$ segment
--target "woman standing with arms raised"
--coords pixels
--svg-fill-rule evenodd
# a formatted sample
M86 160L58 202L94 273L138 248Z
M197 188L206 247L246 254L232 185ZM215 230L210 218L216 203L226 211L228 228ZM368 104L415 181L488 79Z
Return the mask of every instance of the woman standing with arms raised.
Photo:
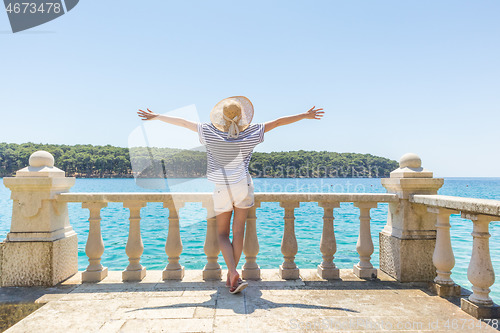
M215 105L210 114L211 123L196 123L180 118L157 114L147 109L147 111L139 110L138 115L144 120L159 120L197 132L201 143L206 146L207 154L207 179L215 184L215 189L213 194L214 208L216 219L219 245L228 269L227 284L231 293L237 293L244 289L248 284L242 281L236 269L242 253L245 225L248 209L254 205L254 188L252 179L248 171L250 160L255 146L263 141L265 133L277 127L293 123L305 119L321 119L324 113L321 109L313 107L304 113L280 118L263 124L251 124L254 112L253 106L248 98L241 96L235 96L224 99ZM232 231L233 235L232 243L229 238L230 222L234 211Z

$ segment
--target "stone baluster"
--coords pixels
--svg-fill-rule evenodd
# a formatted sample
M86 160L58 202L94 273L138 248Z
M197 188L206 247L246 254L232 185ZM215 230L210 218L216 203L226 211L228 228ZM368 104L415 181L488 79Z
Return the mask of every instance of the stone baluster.
M461 309L477 318L499 318L500 314L500 307L494 304L492 300L489 296L490 288L493 284L495 280L495 275L492 264L490 255L489 242L490 235L489 230L489 223L493 220L494 216L481 215L462 213L462 218L469 219L473 221L473 245L471 259L468 267L467 276L472 285L472 289L473 293L467 299L461 298Z
M437 214L437 220L436 227L437 231L436 236L436 243L433 255L433 263L436 268L437 275L434 280L434 284L432 284L431 289L440 296L460 296L461 290L460 286L456 285L451 277L451 271L455 264L455 258L453 252L451 243L450 230L451 226L449 220L451 214L455 214L459 212L450 209L433 207L428 207L427 211L431 213Z
M284 261L279 268L279 276L283 279L299 279L299 269L294 261L296 255L298 251L298 247L294 227L295 218L294 215L294 209L299 207L299 202L293 202L288 201L284 202L280 202L280 207L285 208L284 221L284 232L281 245L281 251L284 257Z
M204 251L207 257L207 263L203 270L203 280L221 280L221 267L218 263L218 257L220 250L218 242L218 238L216 221L213 203L212 199L208 200L210 201L203 202L203 207L205 207L207 211L207 231L204 248Z
M82 282L98 282L103 280L108 274L108 269L101 264L101 257L104 252L104 245L101 230L101 219L100 212L102 208L107 207L107 202L82 202L82 208L89 209L89 231L85 251L89 259L89 264L86 270L82 274Z
M320 277L324 279L339 279L339 270L333 262L334 256L337 250L334 229L334 217L333 212L334 208L340 207L340 202L319 202L318 205L324 209L323 224L323 229L320 244L320 249L323 259L322 263L318 265L317 272Z
M171 201L169 202L165 202L163 206L169 209L169 220L167 240L166 242L165 251L168 257L168 263L162 274L164 280L181 280L184 276L184 266L181 266L179 262L183 247L180 235L179 218L178 214L184 203L176 203L176 205Z
M357 264L353 266L353 273L360 278L377 278L377 271L370 262L371 256L374 251L370 228L370 209L378 207L376 202L356 202L354 206L360 208L360 229L356 246L356 249L359 255L360 260Z
M130 217L129 219L130 223L128 239L126 247L126 253L129 259L129 265L122 273L122 281L140 281L146 276L146 268L140 264L140 259L144 249L140 229L140 212L141 208L145 207L147 203L140 201L123 202L123 207L130 209Z
M256 228L256 210L261 204L255 201L255 205L249 209L246 224L243 251L245 255L245 259L246 261L243 267L242 274L243 279L250 280L260 280L260 268L256 261L257 256L259 252L259 246Z

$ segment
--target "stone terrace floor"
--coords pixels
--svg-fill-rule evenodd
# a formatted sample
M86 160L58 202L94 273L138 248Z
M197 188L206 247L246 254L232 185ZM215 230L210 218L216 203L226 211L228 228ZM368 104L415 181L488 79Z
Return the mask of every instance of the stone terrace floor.
M459 299L446 299L434 296L427 291L426 284L410 283L399 283L379 271L379 279L372 281L359 280L350 270L341 270L341 280L325 281L318 278L314 270L301 270L301 280L287 281L279 279L277 270L262 270L263 281L249 281L250 286L239 295L230 295L223 282L202 282L201 271L187 270L183 282L162 282L161 271L150 271L141 283L121 283L121 272L111 271L108 277L99 284L81 284L81 272L54 288L0 288L0 303L34 301L46 304L7 330L8 333L21 332L135 332L290 332L314 331L339 332L497 332L497 330L462 312L458 306Z

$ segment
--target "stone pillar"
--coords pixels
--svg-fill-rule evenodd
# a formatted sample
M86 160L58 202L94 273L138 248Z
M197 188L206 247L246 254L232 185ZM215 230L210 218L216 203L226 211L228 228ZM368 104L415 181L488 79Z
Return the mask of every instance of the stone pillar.
M75 182L75 178L65 177L65 172L54 166L54 158L50 153L43 151L38 151L30 156L29 166L16 172L16 176L4 178L4 185L11 190L11 197L13 204L11 227L3 246L3 252L1 265L2 271L0 278L2 286L53 286L78 272L78 247L77 236L70 225L66 202L57 202L55 198L58 193L68 192Z
M333 261L337 249L334 228L334 208L340 207L340 203L336 202L322 201L317 204L324 209L322 236L320 240L320 249L323 259L322 263L317 268L317 273L320 278L329 280L334 279L339 279L339 270Z
M285 201L280 203L280 207L285 208L284 221L284 232L281 244L281 251L284 257L284 261L279 267L279 276L283 279L290 280L299 279L300 277L299 269L295 262L295 256L298 251L298 247L296 238L294 225L295 223L294 209L299 207L300 203L296 202Z
M246 280L261 280L261 271L259 266L256 261L259 250L259 244L257 235L256 220L257 220L256 213L256 209L260 206L260 202L255 202L254 206L250 208L248 213L245 232L244 241L243 251L245 255L245 263L243 267L242 274L242 278Z
M210 200L202 202L203 207L205 207L207 211L207 232L205 240L204 249L207 259L207 263L204 268L202 275L204 280L220 280L222 273L221 267L218 263L218 256L220 252L220 249L218 241L217 227L213 201L211 197Z
M473 293L467 298L461 298L461 309L474 317L478 319L500 319L500 306L494 303L490 296L490 287L495 283L495 275L491 259L489 244L489 239L491 235L489 232L489 223L497 218L493 216L466 213L462 212L462 218L469 219L473 221L473 230L472 234L473 238L472 251L471 257L467 272L467 276L472 285L472 289Z
M436 239L436 215L427 211L426 206L409 202L410 195L417 194L435 195L444 182L443 178L433 178L433 173L421 167L421 160L417 155L409 153L400 158L400 167L392 172L389 178L382 179L382 184L388 192L397 194L400 202L393 202L389 203L387 223L379 235L380 249L380 269L401 282L424 281L432 281L437 274L432 260Z
M359 278L367 279L368 278L375 279L377 276L377 269L373 267L370 261L374 250L374 248L371 236L370 225L371 220L370 213L371 208L377 208L378 204L375 202L355 202L354 206L360 209L360 228L356 249L359 255L360 261L353 266L353 273Z
M102 208L107 207L107 202L82 202L82 208L89 209L89 231L85 251L89 259L89 264L86 270L82 274L82 282L99 282L108 276L108 269L101 264L101 258L105 249L101 231L101 217L100 213Z
M451 226L449 221L450 219L450 215L458 213L458 211L445 208L433 207L428 207L427 211L437 215L437 222L436 226L437 230L436 239L436 244L433 256L433 261L437 275L433 283L430 283L430 289L439 296L443 297L456 296L461 296L461 287L455 283L451 277L453 267L455 266L455 259L452 247L450 230Z
M140 281L146 276L146 268L139 263L144 250L144 246L142 240L140 228L141 217L140 214L141 209L147 205L147 202L137 201L128 201L123 203L123 207L129 209L130 213L129 222L130 222L128 239L125 250L128 257L129 263L127 267L122 273L122 280L127 282Z
M175 206L172 200L168 202L164 202L163 207L169 210L169 219L167 239L165 247L165 251L168 257L168 263L163 271L162 276L163 280L183 280L185 269L179 262L183 247L180 234L179 215L179 211L184 204L183 202Z

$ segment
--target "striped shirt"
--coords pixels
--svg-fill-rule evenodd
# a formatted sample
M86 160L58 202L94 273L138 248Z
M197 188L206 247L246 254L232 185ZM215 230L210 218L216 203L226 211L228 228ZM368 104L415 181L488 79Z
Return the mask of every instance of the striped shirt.
M243 179L247 176L250 160L255 146L264 141L264 124L252 124L246 129L240 132L238 138L228 138L228 133L220 131L210 123L199 123L197 127L200 141L206 147L207 155L207 179L212 182L218 184L231 184L236 183Z

